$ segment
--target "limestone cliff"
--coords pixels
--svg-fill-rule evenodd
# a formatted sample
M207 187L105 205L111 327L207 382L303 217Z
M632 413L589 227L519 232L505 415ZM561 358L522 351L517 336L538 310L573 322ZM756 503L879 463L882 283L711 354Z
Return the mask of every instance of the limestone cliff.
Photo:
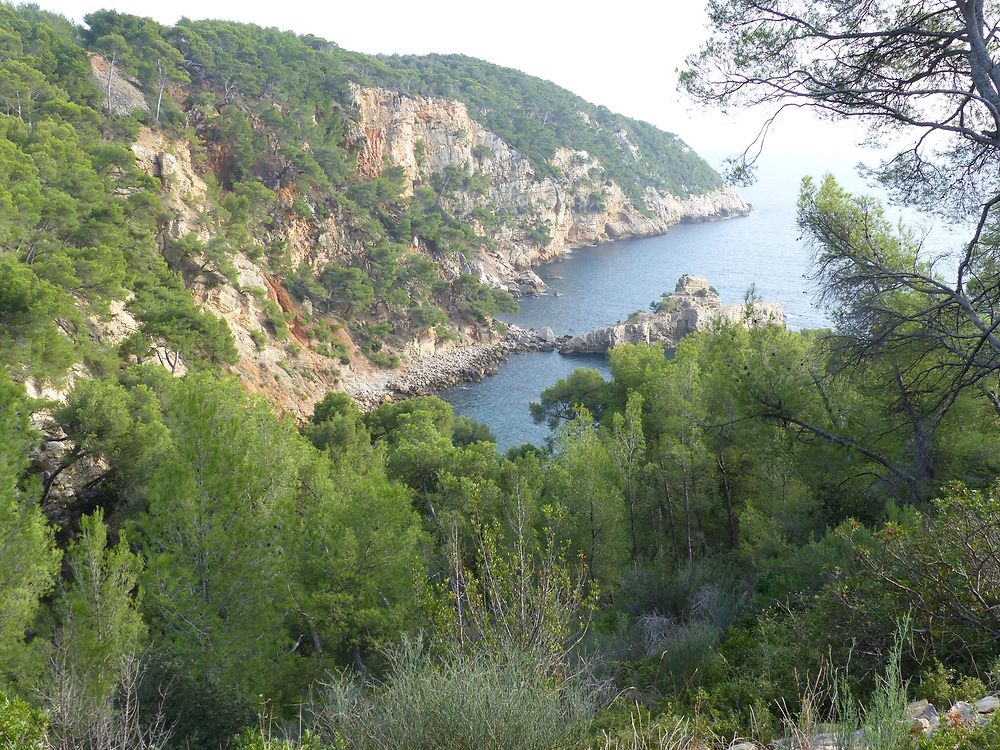
M476 273L482 281L522 293L538 281L522 274L534 264L555 258L567 249L616 239L660 234L679 222L706 221L749 214L751 208L730 187L685 199L647 187L643 206L635 205L620 185L605 177L602 165L585 151L558 149L552 162L553 174L538 180L530 160L473 120L463 102L420 96L408 96L382 88L351 86L357 115L354 136L360 145L359 170L374 177L387 165L403 167L409 192L415 184L451 167L466 168L487 178L483 196L463 195L452 208L468 214L477 206L490 205L501 214L515 217L494 238L494 248L483 248L466 270ZM539 241L539 227L548 233L548 241Z
M683 199L647 188L641 207L605 174L602 165L583 150L558 149L545 176L541 178L529 159L472 118L465 104L441 98L403 95L386 89L352 85L348 138L361 177L376 177L389 165L403 168L405 196L450 172L474 177L474 190L467 182L457 189L436 188L451 213L477 227L484 244L468 255L432 253L417 235L409 251L432 259L444 280L471 273L486 284L521 294L537 293L545 284L530 268L575 247L620 238L659 234L681 221L703 221L748 213L750 207L728 188ZM451 322L445 334L432 327L393 344L392 352L401 358L399 371L381 371L356 345L348 326L334 333L346 356L338 356L309 338L307 321L316 320L310 304L294 298L261 253L233 255L231 274L214 273L197 259L178 255L179 242L190 235L208 245L221 229L212 213L213 144L173 138L144 125L132 147L138 167L159 180L169 222L161 228L160 247L173 267L184 269L190 291L200 306L229 323L240 358L234 368L251 390L263 392L282 409L304 417L329 389L342 388L372 403L380 394L432 388L453 380L453 372L479 371L478 352L500 353L514 345L487 326ZM253 239L262 250L279 245L287 249L289 268L308 267L319 273L328 263L363 264L367 249L351 231L349 215L301 211L301 195L292 187L278 189L269 220ZM140 88L120 75L112 77L111 107L120 114L149 108ZM108 323L121 338L138 326L121 304ZM95 82L107 86L109 67L104 57L90 56ZM288 320L288 337L278 336L268 317L276 310ZM498 219L488 228L480 222L484 211ZM449 359L442 369L428 363L443 356ZM193 154L199 149L208 153L197 164ZM182 361L171 368L179 374L185 369Z
M560 347L561 353L601 353L621 344L664 342L668 348L676 347L682 337L692 332L704 330L717 321L742 324L751 327L786 324L784 311L777 302L754 302L749 307L745 304L722 304L717 293L703 277L684 275L678 281L674 293L664 298L656 312L634 314L626 321L574 337Z

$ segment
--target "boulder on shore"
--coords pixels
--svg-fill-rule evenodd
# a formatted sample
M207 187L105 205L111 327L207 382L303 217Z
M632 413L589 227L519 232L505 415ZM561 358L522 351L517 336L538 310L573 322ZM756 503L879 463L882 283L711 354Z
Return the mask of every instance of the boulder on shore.
M717 320L742 324L750 328L772 325L786 326L785 312L778 303L758 301L750 304L722 304L717 293L703 277L684 275L678 281L673 293L665 297L655 312L633 314L624 322L573 337L559 348L562 353L602 353L622 344L664 342L668 348L676 347L683 336L696 331L704 330Z

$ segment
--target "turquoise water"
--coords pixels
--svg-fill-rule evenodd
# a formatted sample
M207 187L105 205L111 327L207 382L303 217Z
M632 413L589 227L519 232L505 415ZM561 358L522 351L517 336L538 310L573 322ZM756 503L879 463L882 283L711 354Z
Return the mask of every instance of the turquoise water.
M815 305L814 285L809 277L811 252L799 236L794 217L800 174L793 167L740 192L756 209L751 216L710 223L678 225L662 236L636 240L627 240L574 250L567 258L535 269L551 288L548 295L521 300L520 311L503 319L527 328L551 327L556 334L577 334L622 320L674 288L677 278L686 273L704 276L719 290L723 303L740 303L752 283L762 298L783 304L791 330L828 326L830 317ZM481 382L455 387L439 395L454 405L455 411L487 424L496 435L500 449L526 442L541 444L549 434L547 427L533 424L527 407L544 389L577 367L595 367L608 374L606 357L533 353L513 356L495 375ZM849 177L845 182L856 188L857 179Z

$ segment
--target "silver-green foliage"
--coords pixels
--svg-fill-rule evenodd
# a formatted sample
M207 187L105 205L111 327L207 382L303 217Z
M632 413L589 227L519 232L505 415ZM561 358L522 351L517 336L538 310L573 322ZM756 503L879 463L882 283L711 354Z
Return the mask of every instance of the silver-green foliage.
M326 684L317 711L317 727L327 741L360 750L430 750L443 747L452 750L545 750L563 746L581 735L594 711L584 691L574 682L558 683L547 674L545 659L523 651L454 651L437 660L428 654L419 642L410 642L392 654L390 678L385 684L367 690L348 677L336 677Z
M910 746L910 723L906 719L907 695L907 685L902 676L902 653L910 631L910 620L906 618L898 624L892 649L887 660L884 672L876 677L876 686L865 714L862 731L868 750L904 750Z

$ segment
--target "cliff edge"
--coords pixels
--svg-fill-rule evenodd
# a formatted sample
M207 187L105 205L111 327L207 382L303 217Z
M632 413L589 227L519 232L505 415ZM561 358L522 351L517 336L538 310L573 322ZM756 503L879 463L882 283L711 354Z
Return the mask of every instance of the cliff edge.
M559 257L569 249L619 239L659 235L681 222L700 222L747 215L753 209L730 187L682 197L647 186L640 202L630 198L623 187L609 177L600 161L584 150L557 149L548 175L540 176L528 157L474 120L463 102L426 96L410 96L382 88L351 85L356 114L352 132L359 146L358 169L365 176L376 177L389 166L404 169L406 194L412 194L415 185L429 182L433 175L449 175L464 188L447 196L448 207L455 215L475 222L485 208L502 220L489 229L490 241L471 257L461 259L461 272L474 274L483 282L521 295L543 290L542 281L530 271L532 266Z

